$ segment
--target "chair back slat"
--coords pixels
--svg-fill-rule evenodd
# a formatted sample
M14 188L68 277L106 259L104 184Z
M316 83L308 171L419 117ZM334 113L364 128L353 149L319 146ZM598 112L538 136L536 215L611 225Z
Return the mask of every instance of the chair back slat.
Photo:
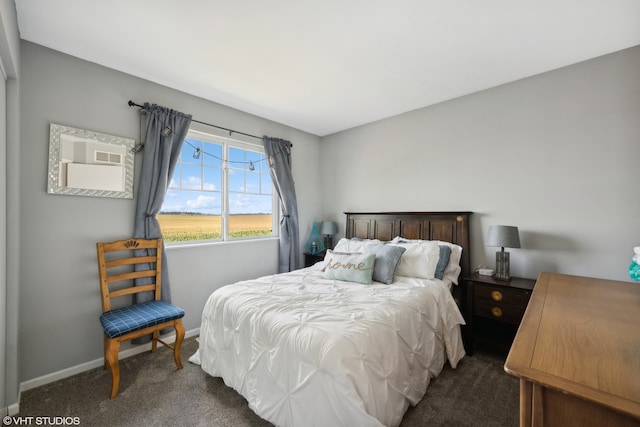
M103 243L105 252L117 251L122 250L146 249L151 249L157 247L157 241L162 239L145 239L131 238L107 243Z
M100 286L103 312L111 311L111 299L133 294L150 291L154 292L154 300L160 300L161 294L162 246L162 239L141 239L133 238L109 242L97 243L98 262L100 279ZM143 279L147 278L152 283L135 286L135 279ZM140 270L135 272L135 265L146 265ZM155 254L148 254L149 250L155 250Z
M156 274L156 270L141 270L143 271L120 273L122 274L116 274L107 277L107 281L109 284L139 278L147 277L151 277L155 278L157 273Z
M109 268L115 267L123 265L141 264L150 263L155 263L156 259L156 255L152 256L141 256L133 258L126 258L110 260L106 260L106 267Z
M110 292L110 298L116 298L127 295L155 290L155 284L151 284L149 285L143 285L116 290Z

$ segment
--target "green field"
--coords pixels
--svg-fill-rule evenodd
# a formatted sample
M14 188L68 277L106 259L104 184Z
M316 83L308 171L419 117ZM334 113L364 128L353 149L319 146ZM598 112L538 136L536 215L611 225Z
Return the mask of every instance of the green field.
M222 218L218 215L205 215L184 213L176 214L161 213L157 216L166 242L179 242L184 241L218 239L222 238ZM268 214L244 214L242 215L229 215L229 236L233 238L244 237L255 237L272 235L272 215Z

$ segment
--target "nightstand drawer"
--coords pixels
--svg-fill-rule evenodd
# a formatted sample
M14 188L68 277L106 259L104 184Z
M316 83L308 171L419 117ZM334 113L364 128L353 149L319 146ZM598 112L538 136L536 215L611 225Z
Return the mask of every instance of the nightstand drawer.
M501 305L508 305L523 309L522 313L526 307L530 296L530 292L521 290L511 289L501 286L501 287L476 284L474 289L476 301L482 300L488 304L492 303L498 303Z
M474 303L474 315L482 317L489 318L515 324L519 324L524 314L524 309L519 307L483 300L479 300Z

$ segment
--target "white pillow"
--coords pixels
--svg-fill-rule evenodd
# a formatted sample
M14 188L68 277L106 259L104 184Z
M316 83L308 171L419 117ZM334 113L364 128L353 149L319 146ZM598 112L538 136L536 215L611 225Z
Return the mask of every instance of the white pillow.
M400 276L421 278L428 279L434 279L435 272L439 258L440 249L437 241L424 241L419 241L396 243L390 243L390 245L405 248L405 252L401 256L400 261L396 267L395 274Z
M373 245L379 245L383 243L380 240L376 239L359 239L355 238L349 239L345 238L341 238L336 245L333 250L334 252L355 253L363 253L366 246Z
M445 241L434 241L439 244L446 245L451 248L451 254L447 266L445 270L443 280L450 280L453 284L458 285L458 280L461 270L460 262L463 248L461 246ZM397 236L390 242L394 244L404 243L408 243L431 242L427 240L415 240L407 239Z

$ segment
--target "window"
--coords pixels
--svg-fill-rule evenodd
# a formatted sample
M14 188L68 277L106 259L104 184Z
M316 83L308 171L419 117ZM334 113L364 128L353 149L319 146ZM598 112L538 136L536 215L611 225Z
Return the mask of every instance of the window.
M277 197L275 197L266 159L262 146L254 145L190 130L185 140L158 219L166 242L176 242L214 240L224 240L273 236L277 219Z

